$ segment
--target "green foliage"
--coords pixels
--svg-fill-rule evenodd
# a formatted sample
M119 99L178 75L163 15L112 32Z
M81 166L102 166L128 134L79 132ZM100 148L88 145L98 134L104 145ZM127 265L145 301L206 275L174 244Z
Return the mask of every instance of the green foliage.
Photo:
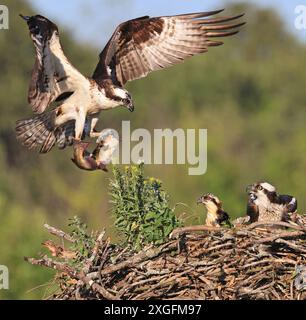
M90 253L91 253L94 246L94 238L93 236L88 234L88 229L87 225L83 222L82 222L81 218L75 216L72 218L68 220L70 220L69 227L72 227L71 236L75 239L75 243L71 246L71 250L77 252L77 256L73 261L74 266L78 265L81 262L85 259L89 258Z
M181 223L175 215L174 211L169 204L169 197L167 193L162 187L162 183L157 178L144 178L144 164L136 166L125 167L123 172L116 167L112 168L114 177L110 182L110 192L112 207L112 212L115 217L115 225L117 230L121 237L122 245L127 245L137 250L141 249L144 245L153 243L157 245L163 243L167 238L174 228L178 227Z

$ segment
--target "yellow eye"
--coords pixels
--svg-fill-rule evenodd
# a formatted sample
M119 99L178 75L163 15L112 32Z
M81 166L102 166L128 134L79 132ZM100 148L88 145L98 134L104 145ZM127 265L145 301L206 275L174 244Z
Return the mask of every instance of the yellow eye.
M263 190L263 187L260 185L258 185L257 189L259 190Z

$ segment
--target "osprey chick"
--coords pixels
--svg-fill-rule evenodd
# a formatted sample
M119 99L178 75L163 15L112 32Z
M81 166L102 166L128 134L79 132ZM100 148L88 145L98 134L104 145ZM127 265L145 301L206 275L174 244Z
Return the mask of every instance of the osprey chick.
M16 128L17 139L25 146L30 149L40 146L40 153L47 153L57 142L61 148L66 146L65 137L72 135L78 141L84 138L84 130L85 122L90 122L90 134L92 134L98 116L101 111L114 108L118 106L124 106L133 112L134 106L130 93L123 87L127 82L144 77L151 72L163 69L182 62L189 57L206 52L211 47L218 46L224 43L213 38L232 36L238 32L238 28L245 23L235 21L243 15L215 18L206 18L212 15L219 13L224 10L152 18L145 16L122 23L117 28L101 53L99 62L91 78L84 77L68 60L63 51L60 41L58 28L53 22L40 15L30 17L20 15L27 22L36 51L36 56L28 96L28 100L37 115L29 119L17 121ZM59 106L49 112L45 110L55 101L61 102Z
M250 217L250 222L263 221L270 221L274 222L281 221L288 221L290 218L289 214L294 213L297 209L297 200L293 196L287 195L279 195L276 190L274 186L267 182L259 182L251 185L247 187L247 191L249 195L247 209L247 213Z
M219 198L210 193L207 193L199 198L197 202L199 204L203 203L207 210L206 224L207 226L220 227L223 222L229 223L229 215L223 210L222 203L219 199Z

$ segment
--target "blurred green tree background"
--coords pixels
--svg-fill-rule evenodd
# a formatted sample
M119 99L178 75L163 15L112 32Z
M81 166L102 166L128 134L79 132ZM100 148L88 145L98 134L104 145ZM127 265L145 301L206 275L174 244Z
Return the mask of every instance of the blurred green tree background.
M101 114L101 127L112 127L120 132L121 120L130 120L133 128L145 128L151 130L155 128L208 128L208 172L201 176L187 176L187 165L159 166L149 166L145 168L147 174L163 180L164 186L171 196L171 203L184 202L188 207L178 207L178 213L185 211L186 224L203 222L203 208L197 208L195 202L198 196L205 192L215 193L223 200L225 208L233 218L245 214L246 199L245 186L257 180L267 180L278 187L279 191L295 195L299 201L300 213L305 209L304 186L306 175L306 145L305 140L306 108L306 74L303 69L306 55L306 45L300 42L286 30L284 21L271 9L260 9L251 5L230 5L228 11L235 13L246 12L245 20L247 24L239 35L225 40L225 46L211 49L209 53L192 59L179 66L152 74L145 79L127 85L134 98L136 109L132 115L122 108ZM3 1L10 9L10 30L0 32L0 105L1 109L0 126L0 264L8 266L10 271L10 290L0 290L0 298L25 299L40 298L47 293L42 285L51 279L53 273L29 265L23 261L23 256L34 256L40 249L40 243L49 237L42 227L44 221L66 229L68 219L75 215L82 217L93 230L106 227L112 238L114 221L109 209L108 182L111 174L79 171L70 161L72 150L59 151L55 149L50 153L42 156L27 150L16 142L14 130L16 119L31 116L31 109L27 102L27 89L34 58L33 46L25 23L18 17L19 13L29 14L34 13L26 1ZM64 50L75 66L86 75L90 75L94 69L100 48L89 47L73 41L69 34L62 30L61 37Z

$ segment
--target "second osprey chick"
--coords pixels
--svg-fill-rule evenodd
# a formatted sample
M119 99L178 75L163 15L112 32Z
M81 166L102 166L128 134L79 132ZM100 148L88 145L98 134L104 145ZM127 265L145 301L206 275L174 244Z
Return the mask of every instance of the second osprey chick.
M295 197L288 195L279 195L275 187L267 182L259 182L251 185L247 187L247 191L249 195L248 205L247 212L251 219L251 222L260 221L272 221L276 222L281 221L286 221L290 219L290 214L294 213L297 209L297 201Z
M207 210L206 224L207 226L220 227L223 222L225 222L229 223L229 215L223 210L222 203L219 199L219 198L210 193L207 193L199 198L197 202L198 204L203 203Z

